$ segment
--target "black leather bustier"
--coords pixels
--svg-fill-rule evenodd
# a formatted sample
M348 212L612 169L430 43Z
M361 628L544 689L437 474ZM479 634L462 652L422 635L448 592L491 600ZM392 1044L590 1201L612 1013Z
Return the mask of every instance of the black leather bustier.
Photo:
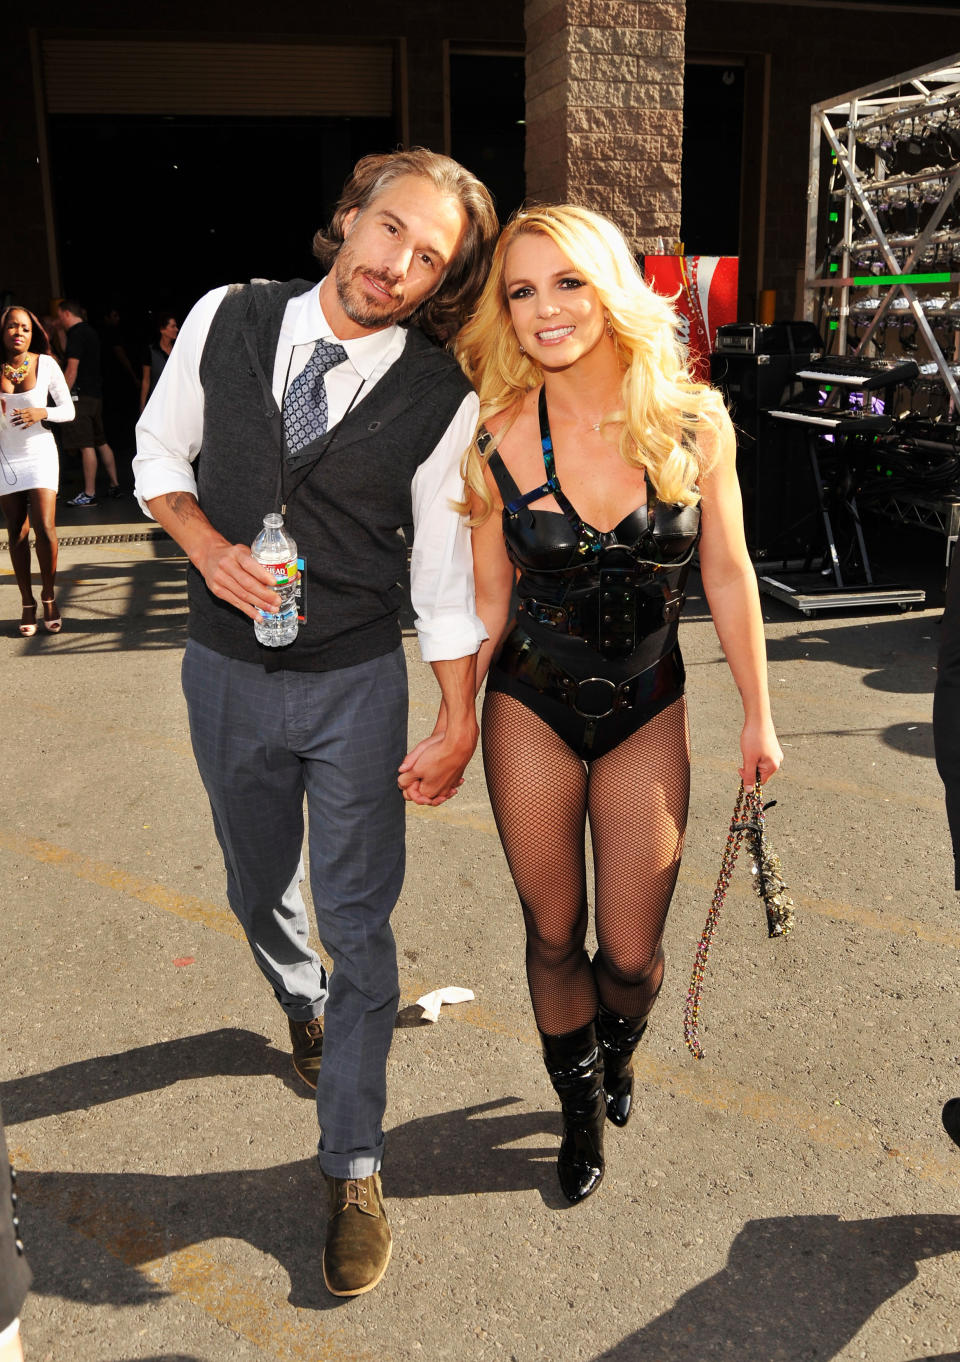
M685 600L684 586L700 534L700 507L658 503L648 480L646 503L628 514L612 531L601 532L586 524L568 501L556 476L544 394L540 391L540 422L547 481L535 490L522 495L497 452L490 455L489 466L504 500L503 531L508 555L518 570L519 624L525 628L529 622L581 639L602 658L625 659L639 653L661 657L675 644L676 622ZM552 493L561 511L532 510L529 503ZM485 431L477 442L483 450L490 437Z

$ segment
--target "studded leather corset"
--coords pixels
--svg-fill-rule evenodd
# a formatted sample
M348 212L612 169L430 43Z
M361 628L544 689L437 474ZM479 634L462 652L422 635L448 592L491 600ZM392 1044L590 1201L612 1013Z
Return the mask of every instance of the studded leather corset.
M547 479L542 486L522 495L496 451L488 462L504 501L503 530L508 555L518 570L519 625L545 641L550 632L582 640L592 652L610 660L642 657L642 665L666 654L676 643L676 623L685 600L684 586L700 534L700 506L678 506L657 502L648 480L646 503L628 514L612 531L601 532L585 523L565 496L556 474L543 389L540 396L540 428ZM529 504L552 493L561 511L533 510ZM478 442L482 451L490 437L484 431Z

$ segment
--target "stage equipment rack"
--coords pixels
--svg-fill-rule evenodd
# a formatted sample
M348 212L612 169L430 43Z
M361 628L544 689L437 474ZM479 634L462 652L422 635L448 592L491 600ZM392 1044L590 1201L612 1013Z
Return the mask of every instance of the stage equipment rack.
M864 354L880 328L912 320L948 396L952 417L960 417L960 302L939 307L940 299L918 295L917 286L934 286L960 296L960 112L960 52L931 67L918 68L812 106L811 116L804 317L813 323L825 311L836 330L836 354L848 354L852 306L868 322L850 353ZM931 316L952 326L953 355L946 355L931 323ZM821 192L821 172L825 161L840 172L840 182Z
M828 354L863 358L868 364L883 356L889 333L898 332L898 349L924 347L916 358L930 361L923 369L942 385L945 415L953 423L960 415L960 66L960 52L933 66L918 68L812 106L804 290L804 318L826 334ZM862 580L853 584L841 577L826 509L828 552L820 566L821 587L808 590L802 577L757 564L760 589L807 613L846 606L896 604L902 608L923 603L923 592L900 586L883 587L873 580L854 496L846 504L861 554ZM954 499L925 499L906 492L884 505L885 515L931 527L942 524L951 551L958 529ZM811 428L808 451L815 477L819 482L817 441ZM879 410L894 416L892 387ZM836 396L829 381L823 385L828 409ZM836 453L843 458L845 440L841 435ZM912 324L917 340L906 334Z
M798 370L796 378L807 384L834 384L834 391L824 404L792 399L765 414L769 434L785 454L786 426L805 443L811 478L816 495L823 547L822 555L816 552L811 541L806 560L756 563L759 590L807 614L845 608L896 605L903 609L924 604L924 590L876 580L871 565L854 488L853 457L847 447L889 431L894 426L893 416L870 410L870 394L879 393L890 399L902 375L917 374L916 362L895 364L877 360L874 366L855 356L850 364L840 364L835 357L825 356ZM859 389L860 407L844 406L840 389ZM821 459L828 458L834 465L829 477L824 475ZM838 531L845 536L848 546L842 554L838 545Z

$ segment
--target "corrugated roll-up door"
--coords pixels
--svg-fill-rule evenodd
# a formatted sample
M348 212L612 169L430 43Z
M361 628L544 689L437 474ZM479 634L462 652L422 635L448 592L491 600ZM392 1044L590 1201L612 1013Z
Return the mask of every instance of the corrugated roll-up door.
M52 114L147 114L239 116L308 115L389 117L393 111L393 49L391 43L307 45L118 40L43 40L43 57L47 110Z

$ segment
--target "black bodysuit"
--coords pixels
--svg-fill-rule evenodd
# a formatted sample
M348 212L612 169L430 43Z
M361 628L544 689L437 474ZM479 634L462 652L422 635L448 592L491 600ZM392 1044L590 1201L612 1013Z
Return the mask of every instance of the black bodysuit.
M684 669L677 641L677 621L685 600L683 589L700 533L700 507L657 503L648 480L646 503L627 515L613 531L601 532L584 523L562 491L556 473L543 389L538 408L547 482L522 495L496 451L488 462L504 502L503 529L508 555L518 570L519 613L490 671L486 689L511 695L536 712L582 759L600 758L684 693ZM531 510L530 503L552 493L562 511Z

